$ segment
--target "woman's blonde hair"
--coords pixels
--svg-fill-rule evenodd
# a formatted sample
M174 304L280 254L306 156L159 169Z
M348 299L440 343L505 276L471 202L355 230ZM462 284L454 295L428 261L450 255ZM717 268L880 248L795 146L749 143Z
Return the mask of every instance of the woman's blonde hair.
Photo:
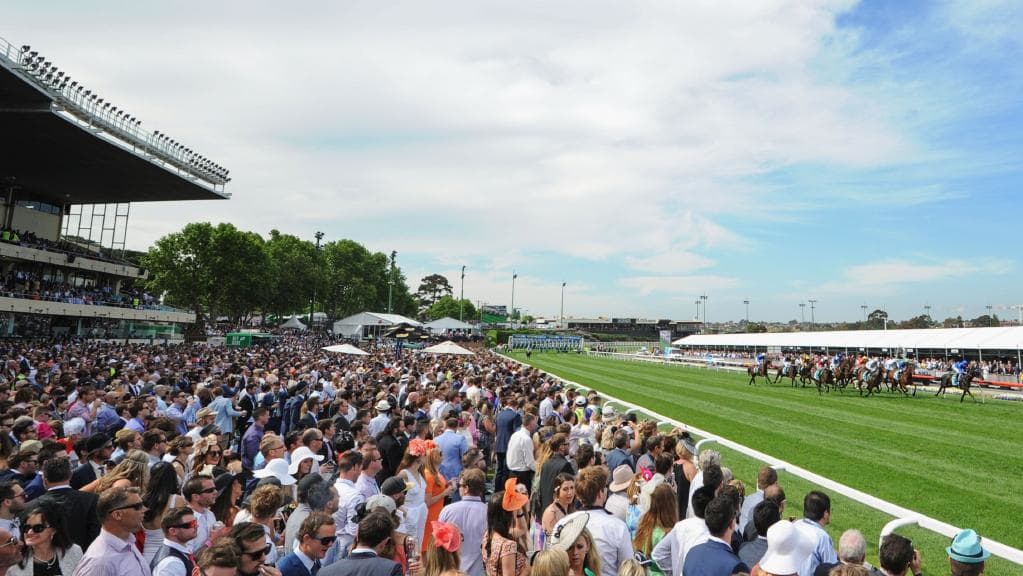
M618 576L647 576L647 569L640 562L633 558L629 558L621 563L618 570Z
M203 469L206 465L206 454L214 447L220 448L216 437L211 435L200 439L194 443L193 450L192 473L193 476L201 475Z
M460 561L458 552L450 552L437 545L433 545L428 547L425 555L423 569L423 576L441 576L445 574L455 573L460 571Z
M134 487L144 490L149 481L149 458L146 452L139 450L131 450L111 471L100 478L97 483L95 493L99 494L112 487L117 480L125 479Z
M570 565L568 554L564 550L550 548L537 553L533 560L531 574L534 576L568 576Z

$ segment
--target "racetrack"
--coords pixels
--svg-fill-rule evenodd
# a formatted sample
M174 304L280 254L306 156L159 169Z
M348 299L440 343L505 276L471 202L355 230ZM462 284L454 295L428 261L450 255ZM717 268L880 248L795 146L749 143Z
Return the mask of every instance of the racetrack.
M562 377L652 409L903 506L956 525L976 528L984 535L1018 548L1023 547L1023 441L1023 408L1014 402L958 403L958 396L939 399L921 392L915 399L888 394L862 399L855 391L819 396L814 388L792 388L787 385L747 387L745 375L691 368L668 367L566 354L534 354L529 363ZM836 497L835 522L830 530L834 539L847 527L861 528L876 551L877 533L890 517ZM942 562L945 538L919 529L911 537L932 561ZM785 514L795 514L809 485L787 474L783 483L790 503ZM724 459L748 485L754 477L757 463L729 452ZM996 561L989 568L988 574L1023 574L1023 567Z

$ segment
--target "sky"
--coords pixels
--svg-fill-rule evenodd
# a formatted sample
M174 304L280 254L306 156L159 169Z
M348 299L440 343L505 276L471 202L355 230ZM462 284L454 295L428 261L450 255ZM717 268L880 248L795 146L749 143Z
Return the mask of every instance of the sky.
M975 317L988 311L1016 318L1023 280L1016 245L1023 170L1023 2L991 0L964 2L797 0L650 2L563 1L307 2L12 2L4 8L0 36L15 45L27 44L118 107L231 170L230 201L132 204L127 245L138 250L193 221L227 222L266 235L273 229L310 239L318 229L328 241L353 238L375 251L394 251L413 291L423 276L439 272L472 301L510 305L514 282L514 305L531 315L553 317L564 315L692 319L698 310L710 322L744 319L747 299L752 322L800 319L800 304L813 300L816 321L862 319L861 305L886 309L894 320L918 315Z

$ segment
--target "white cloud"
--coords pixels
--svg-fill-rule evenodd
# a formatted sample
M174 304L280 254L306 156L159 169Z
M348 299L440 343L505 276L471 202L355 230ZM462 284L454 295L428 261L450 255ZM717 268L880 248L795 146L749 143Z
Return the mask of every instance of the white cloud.
M890 259L881 261L856 265L846 268L842 273L840 279L822 284L813 290L814 294L868 295L893 293L910 289L915 285L980 275L1001 275L1010 272L1014 266L1013 261L1002 259L985 259L969 260L955 259L927 262L915 262L903 259Z
M689 276L641 276L622 279L619 283L623 286L638 293L641 297L657 293L676 295L679 300L692 300L693 297L681 295L688 294L698 294L731 289L738 285L738 279L730 277L711 275L693 275Z

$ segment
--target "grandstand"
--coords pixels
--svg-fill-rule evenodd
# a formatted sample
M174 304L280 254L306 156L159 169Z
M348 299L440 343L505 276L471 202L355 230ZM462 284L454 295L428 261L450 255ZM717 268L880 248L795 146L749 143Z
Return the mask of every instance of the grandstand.
M69 336L176 340L182 338L184 325L195 322L194 313L161 305L158 298L143 291L138 283L149 275L137 264L124 259L128 219L132 202L227 199L228 170L159 132L143 130L141 121L116 106L58 68L30 46L16 46L0 38L0 120L6 131L0 142L0 189L3 195L0 228L0 336Z

